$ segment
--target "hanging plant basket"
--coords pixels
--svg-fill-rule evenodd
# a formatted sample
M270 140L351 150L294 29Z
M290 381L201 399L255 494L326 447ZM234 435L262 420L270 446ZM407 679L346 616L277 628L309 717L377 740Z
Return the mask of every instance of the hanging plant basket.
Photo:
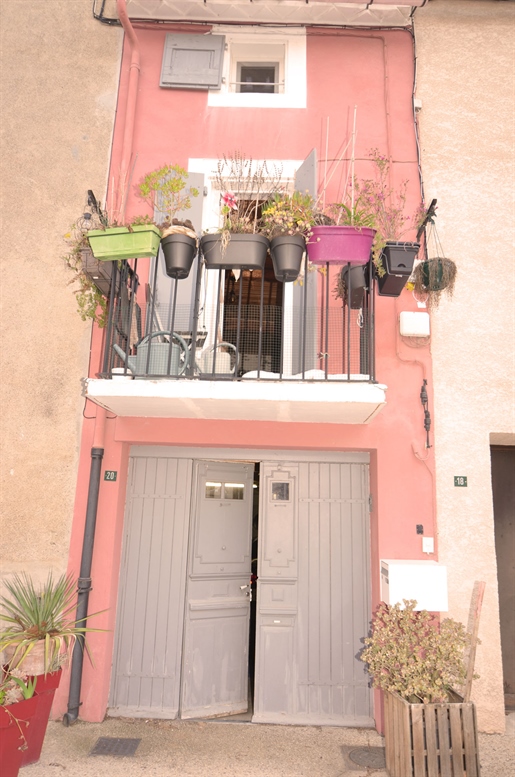
M437 291L442 291L447 288L454 279L455 269L455 264L448 259L436 257L422 262L419 270L421 282L424 290L432 292Z
M276 279L281 282L290 282L294 281L298 278L300 271L303 257L306 250L306 242L304 236L299 234L292 235L282 235L273 238L270 245L270 250Z
M144 258L153 257L157 255L161 238L160 230L155 225L137 225L130 228L124 227L115 227L102 230L89 230L88 238L92 252L96 259L104 261L124 260L134 258Z
M82 248L81 253L82 270L84 274L88 279L100 292L105 297L109 299L113 268L112 262L101 261L95 258L90 248ZM117 288L119 285L119 273L117 276Z
M166 270L167 275L178 280L187 278L189 274L198 249L198 241L194 238L186 234L180 233L174 233L168 235L161 240L161 247L163 251Z
M376 231L368 227L359 227L331 225L312 226L310 238L307 243L308 256L311 263L316 265L335 264L344 264L348 263L360 265L364 265L368 263L373 240Z
M263 269L270 244L267 238L259 234L235 233L230 235L230 239L226 246L222 245L222 234L204 235L201 239L201 247L207 269L246 269L250 270Z
M378 272L378 292L380 296L398 297L404 288L408 279L412 272L415 259L419 251L420 247L420 243L408 242L388 241L381 254L380 259L384 273L381 277Z

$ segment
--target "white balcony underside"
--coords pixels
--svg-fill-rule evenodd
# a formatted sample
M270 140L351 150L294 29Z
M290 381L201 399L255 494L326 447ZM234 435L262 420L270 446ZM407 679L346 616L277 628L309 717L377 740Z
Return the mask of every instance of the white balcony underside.
M313 423L364 424L370 422L386 403L385 385L353 381L339 382L243 381L176 380L87 379L86 384L86 397L118 416L131 417L175 418L294 422Z

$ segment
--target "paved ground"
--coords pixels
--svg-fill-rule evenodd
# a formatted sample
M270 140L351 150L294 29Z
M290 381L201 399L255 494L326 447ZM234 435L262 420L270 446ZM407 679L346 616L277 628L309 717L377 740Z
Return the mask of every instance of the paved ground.
M384 741L374 730L325 727L276 726L242 723L139 720L112 718L100 724L76 723L72 728L66 728L60 723L50 722L40 762L22 769L19 777L354 777L388 777L384 769L368 769L353 763L348 754L358 747L383 747ZM481 777L515 777L515 714L511 714L505 736L480 734ZM89 754L99 737L137 738L142 739L133 757L95 756Z

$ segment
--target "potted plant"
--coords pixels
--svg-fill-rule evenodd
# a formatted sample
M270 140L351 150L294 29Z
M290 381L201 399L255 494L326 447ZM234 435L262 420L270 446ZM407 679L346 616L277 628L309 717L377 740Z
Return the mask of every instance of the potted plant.
M338 264L364 265L368 263L375 234L373 217L366 208L362 208L351 199L350 205L344 202L331 204L328 209L331 215L323 214L316 216L307 245L308 254L310 262L315 265Z
M354 180L356 199L360 206L366 208L371 217L376 230L373 248L374 262L377 271L379 295L384 296L399 296L413 270L414 262L421 246L415 239L407 241L401 239L411 232L414 239L419 224L426 214L422 203L412 216L405 214L408 181L404 180L396 192L389 184L390 165L387 157L379 153L378 149L372 149L369 154L375 166L375 179Z
M154 214L160 214L159 225L162 231L161 247L163 251L166 270L169 277L180 279L188 277L195 256L198 250L198 240L192 223L188 220L182 221L176 218L176 213L191 208L191 198L199 195L198 189L187 185L188 174L185 169L176 164L167 164L145 175L137 188L138 196L151 205Z
M302 260L306 250L306 236L309 236L315 215L315 203L311 195L298 192L291 194L277 194L262 207L262 213L260 225L263 233L271 241L270 248L276 279L282 282L288 282L295 281L299 276Z
M100 262L94 257L88 242L85 230L82 225L84 220L80 219L64 237L69 248L63 259L67 267L73 272L73 276L69 283L78 285L74 292L76 298L78 311L82 320L93 319L101 329L106 325L112 275L112 262ZM89 213L83 215L90 217Z
M36 586L28 574L15 574L12 579L3 580L7 593L0 597L0 619L3 623L0 633L0 651L4 652L7 670L14 677L16 671L37 679L39 702L37 720L33 722L27 736L28 745L22 757L22 765L38 760L46 730L55 691L59 684L62 666L66 661L77 638L81 638L88 653L88 647L84 640L85 633L98 630L80 625L74 618L77 598L77 587L74 578L63 574L55 582L51 572L43 586Z
M454 689L465 681L464 649L471 643L463 624L447 618L438 624L429 612L416 610L416 601L404 600L403 604L387 605L383 602L379 604L373 617L371 636L364 639L365 647L360 656L367 665L374 686L385 691L385 740L387 768L391 777L426 777L426 764L430 764L429 773L440 777L449 777L456 774L479 774L478 738L474 703L464 701Z
M269 240L260 231L259 227L262 205L277 193L284 191L284 187L281 181L282 168L274 166L270 170L266 162L255 162L236 151L233 155L223 157L218 163L215 175L215 186L220 192L222 226L216 233L206 234L201 238L202 252L207 269L263 269L269 247Z
M39 698L35 693L37 678L31 678L19 671L2 670L0 678L0 761L3 777L17 777L24 755L28 748L29 731L33 725L38 710Z
M451 259L443 257L434 257L421 262L415 267L412 279L413 285L413 289L418 298L426 302L429 309L433 309L437 308L443 291L452 296L454 289L457 272L457 268L455 263Z

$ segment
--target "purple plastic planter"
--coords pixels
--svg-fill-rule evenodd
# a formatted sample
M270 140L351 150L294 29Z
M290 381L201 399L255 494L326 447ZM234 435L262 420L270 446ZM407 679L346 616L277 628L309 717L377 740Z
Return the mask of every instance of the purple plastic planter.
M361 227L326 225L311 227L312 234L307 243L308 256L311 263L316 265L335 264L345 264L364 265L369 261L371 248L376 230L366 227Z

